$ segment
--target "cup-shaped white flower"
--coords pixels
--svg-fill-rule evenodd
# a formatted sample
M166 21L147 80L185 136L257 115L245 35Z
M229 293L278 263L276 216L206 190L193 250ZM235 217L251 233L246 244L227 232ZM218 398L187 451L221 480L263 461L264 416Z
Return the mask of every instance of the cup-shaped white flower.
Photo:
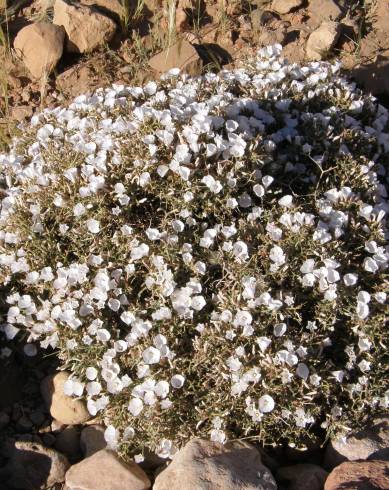
M137 416L142 412L143 408L143 403L141 399L139 398L132 398L129 403L128 407L128 411L134 416L136 417Z
M161 355L161 354L160 350L154 347L149 347L143 351L142 356L143 359L145 363L149 365L152 364L156 364L160 361Z
M182 388L185 382L185 377L179 374L177 375L172 376L170 383L171 383L172 387L177 389Z
M258 407L260 412L263 413L268 413L274 410L275 404L274 400L271 396L266 394L261 397L260 398L258 402Z

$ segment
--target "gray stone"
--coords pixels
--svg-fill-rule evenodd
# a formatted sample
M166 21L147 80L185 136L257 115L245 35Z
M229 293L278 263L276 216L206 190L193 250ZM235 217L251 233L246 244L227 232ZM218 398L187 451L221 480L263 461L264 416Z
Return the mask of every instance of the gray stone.
M80 433L77 428L72 426L68 426L61 432L57 435L54 447L59 451L67 456L71 460L78 456L80 451Z
M16 489L35 490L52 486L64 482L65 474L69 464L65 456L54 450L45 447L40 444L32 442L16 441L9 461L5 470L8 476L7 483Z
M374 419L371 425L360 431L352 433L346 437L333 440L327 445L324 462L324 466L331 469L345 461L351 461L371 459L377 459L389 461L389 425L387 417L383 417Z
M80 442L81 449L85 457L91 456L93 454L105 448L106 446L106 442L104 436L104 427L99 425L91 425L83 429L81 433Z
M153 489L158 490L206 490L257 490L261 488L268 490L275 490L277 486L269 469L262 464L260 453L250 444L240 441L224 444L196 438L189 441L174 457L170 465L157 476Z
M105 449L95 453L69 469L66 475L65 482L68 490L146 490L151 487L150 481L145 473L135 462L123 463L114 452Z

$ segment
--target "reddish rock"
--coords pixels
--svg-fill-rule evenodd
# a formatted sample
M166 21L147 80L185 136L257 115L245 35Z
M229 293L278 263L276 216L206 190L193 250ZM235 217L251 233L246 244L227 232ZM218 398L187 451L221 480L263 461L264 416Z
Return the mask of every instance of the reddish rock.
M308 59L313 60L320 60L328 56L328 54L335 45L341 33L341 26L338 22L326 21L321 24L319 28L313 31L309 37L306 46L306 54Z
M160 74L168 71L173 68L178 68L182 71L192 75L197 75L201 72L202 66L201 60L195 48L190 43L185 40L181 40L166 50L154 56L150 59L149 64L154 70Z
M272 10L273 10L279 14L286 14L299 7L303 5L303 0L273 0L272 4L271 5Z
M53 24L63 26L68 37L67 50L73 52L83 53L92 51L98 47L103 45L112 39L116 31L116 23L110 18L101 13L95 9L81 4L70 4L63 0L56 0L54 7L54 13Z
M39 79L44 75L48 75L55 67L62 56L65 32L62 27L48 23L40 22L35 24L31 24L21 29L15 39L14 44L15 51L19 55L34 79Z
M387 418L376 418L371 425L360 431L352 433L347 437L333 440L327 445L324 463L325 467L331 469L347 460L351 461L371 459L389 460L389 426Z
M385 490L389 489L389 462L376 460L374 461L350 462L343 463L332 471L328 477L323 490Z

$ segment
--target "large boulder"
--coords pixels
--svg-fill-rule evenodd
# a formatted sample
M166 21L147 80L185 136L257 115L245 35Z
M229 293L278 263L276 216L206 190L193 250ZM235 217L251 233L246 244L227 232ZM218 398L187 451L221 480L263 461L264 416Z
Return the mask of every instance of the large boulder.
M17 441L12 451L10 459L4 470L5 480L12 488L28 490L36 490L46 488L63 482L65 478L65 474L69 466L68 460L61 454L53 449L47 448L38 443ZM2 477L0 481L4 481Z
M325 21L315 30L311 33L307 41L306 48L306 55L309 60L320 60L327 57L328 54L335 45L341 33L341 24L331 21Z
M385 490L389 489L389 463L385 461L380 461L347 462L343 463L332 471L328 477L323 490Z
M275 490L277 486L269 469L262 464L260 453L250 444L238 441L224 445L216 442L196 438L188 442L174 457L170 465L157 476L153 490L200 490L257 490L261 488L268 490Z
M117 25L113 20L94 8L85 5L69 3L64 0L56 0L54 7L54 12L53 23L64 27L68 38L66 48L68 51L81 53L90 52L97 48L109 42L113 37L116 31Z
M103 449L70 468L66 474L66 486L68 490L148 490L151 486L150 481L142 469L134 462L125 463L120 460L114 452Z
M62 55L64 42L65 32L63 28L59 26L44 22L31 24L21 29L17 35L14 42L14 47L34 79L39 79L43 76L47 75L55 68Z
M388 418L376 418L371 425L360 431L351 433L348 437L332 440L327 446L325 455L324 466L331 469L345 461L351 461L371 459L379 459L389 461L389 427Z
M319 466L312 464L296 464L298 465L287 466L279 468L276 473L277 481L287 483L288 490L322 490L327 477L328 473Z
M64 390L64 384L70 375L66 372L62 371L44 378L41 384L41 392L45 402L53 418L62 423L68 425L72 425L81 424L87 421L91 417L84 402L65 395Z
M195 48L186 40L181 40L166 50L154 56L150 59L149 64L153 70L160 74L164 73L173 68L178 68L182 71L192 75L196 75L200 74L202 67L202 62Z

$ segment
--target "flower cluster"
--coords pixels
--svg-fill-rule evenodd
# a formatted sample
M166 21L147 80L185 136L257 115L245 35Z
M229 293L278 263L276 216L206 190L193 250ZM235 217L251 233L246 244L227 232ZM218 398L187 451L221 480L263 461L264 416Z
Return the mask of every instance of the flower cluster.
M71 105L47 110L34 117L8 153L0 156L3 182L0 223L0 271L6 294L7 311L1 330L9 340L18 335L25 340L28 356L36 353L36 346L57 349L64 367L73 373L64 389L69 396L84 397L90 414L105 420L108 445L124 452L147 447L168 458L187 438L197 434L222 442L234 437L260 437L265 444L287 439L291 444L357 425L365 414L388 408L389 394L385 387L385 320L387 313L388 223L389 113L376 99L364 95L338 74L339 66L315 62L302 67L285 62L279 45L263 49L240 69L190 78L174 70L142 87L118 86L77 97Z

